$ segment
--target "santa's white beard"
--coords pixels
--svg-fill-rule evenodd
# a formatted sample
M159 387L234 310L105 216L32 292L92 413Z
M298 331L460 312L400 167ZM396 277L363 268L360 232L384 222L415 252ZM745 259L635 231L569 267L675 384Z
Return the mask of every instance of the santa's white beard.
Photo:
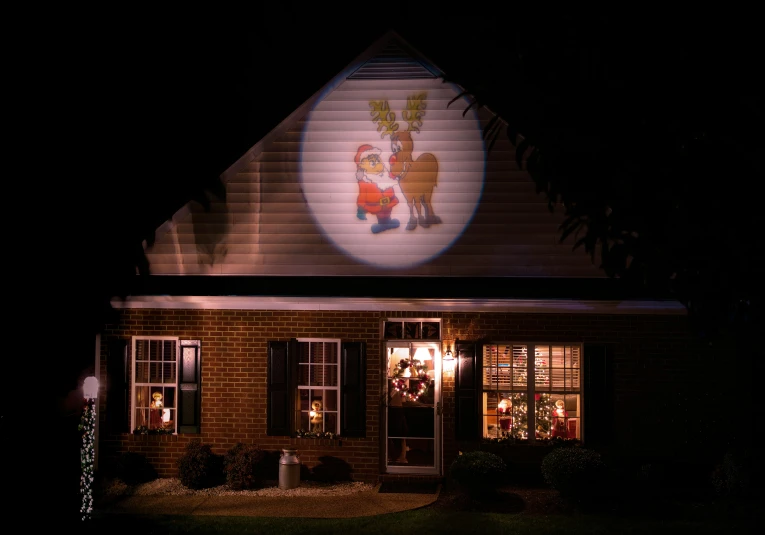
M368 174L367 176L372 183L374 183L382 190L397 186L399 185L398 180L394 179L390 177L387 171L382 172L384 173L378 175Z

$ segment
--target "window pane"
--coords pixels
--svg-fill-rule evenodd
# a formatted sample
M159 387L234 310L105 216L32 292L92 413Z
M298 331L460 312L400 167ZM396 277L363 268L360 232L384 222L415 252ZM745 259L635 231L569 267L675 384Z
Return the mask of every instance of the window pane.
M142 361L135 363L136 375L136 382L143 383L149 382L149 367L148 362Z
M338 386L338 371L339 369L337 365L325 365L324 368L324 372L323 377L324 381L322 384L325 386Z
M338 357L337 344L335 343L325 343L324 352L324 362L328 364L337 364L339 361Z
M149 362L149 369L150 373L149 378L149 382L153 383L157 383L162 382L162 365L158 362Z
M549 391L551 383L550 370L550 356L549 346L539 345L535 347L535 358L534 362L535 376L535 391Z
M384 338L389 339L403 339L403 329L402 322L398 321L392 322L386 321L384 324Z
M302 343L298 343L298 362L301 364L305 363L306 364L310 362L310 344Z
M162 360L176 362L176 341L172 340L163 341L162 352Z
M299 410L307 413L310 409L311 398L311 394L310 390L306 389L299 389Z
M325 367L322 365L312 365L308 368L310 369L309 384L312 385L318 385L322 386L325 385Z
M580 398L579 394L571 394L561 395L554 394L550 397L552 402L550 430L551 428L550 437L575 438L579 439L581 434L580 417Z
M420 326L421 328L420 322L404 322L404 339L420 339L421 335Z
M309 364L299 364L298 369L298 386L309 386Z
M165 362L162 366L162 374L164 383L169 383L176 384L176 362Z
M147 386L139 386L135 388L135 393L134 406L138 408L148 408L150 402L149 387Z
M311 343L310 346L310 361L316 364L325 362L325 343Z
M334 432L339 427L337 426L338 420L338 414L335 412L326 412L324 415L324 431Z
M440 339L440 322L422 322L422 338L429 340L436 340Z
M527 386L527 378L528 374L527 367L528 358L527 351L527 346L523 345L512 345L512 365L513 389L526 388Z
M338 411L338 390L324 390L325 410L330 411Z
M149 340L136 340L135 345L135 355L137 361L142 360L148 360L149 356L148 357L148 352Z
M523 393L495 392L483 392L483 422L484 436L488 438L499 438L511 436L518 438L527 438L528 427L527 406L527 395Z

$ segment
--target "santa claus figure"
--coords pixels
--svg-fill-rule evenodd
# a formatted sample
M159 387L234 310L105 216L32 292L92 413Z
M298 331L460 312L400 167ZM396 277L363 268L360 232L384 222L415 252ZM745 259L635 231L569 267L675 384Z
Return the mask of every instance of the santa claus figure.
M377 223L372 225L371 232L376 234L388 230L400 227L399 221L391 216L392 210L399 202L395 194L394 187L399 184L396 179L390 178L381 159L381 149L363 143L358 149L354 159L357 167L356 176L359 189L357 200L357 219L366 220L366 214L371 213L377 217Z
M568 414L565 408L564 400L560 399L555 402L552 412L551 433L552 437L568 438Z

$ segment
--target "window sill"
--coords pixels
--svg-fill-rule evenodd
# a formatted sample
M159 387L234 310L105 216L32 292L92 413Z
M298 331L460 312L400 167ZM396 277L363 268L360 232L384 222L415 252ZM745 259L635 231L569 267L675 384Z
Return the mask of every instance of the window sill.
M142 442L173 442L178 440L178 434L132 434L132 432L129 436L129 441Z
M315 448L321 446L342 447L344 439L340 437L330 438L308 437L294 437L290 440L292 445L297 446L303 446L307 448Z

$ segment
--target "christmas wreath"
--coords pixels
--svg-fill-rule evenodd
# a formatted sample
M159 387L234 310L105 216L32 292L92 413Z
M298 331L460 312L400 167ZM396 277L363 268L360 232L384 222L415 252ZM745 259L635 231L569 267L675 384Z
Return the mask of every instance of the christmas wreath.
M430 382L427 375L428 369L426 365L417 359L402 359L399 363L393 374L392 383L394 389L400 393L403 399L415 401L427 394L430 387ZM405 375L407 370L409 370L409 376Z

